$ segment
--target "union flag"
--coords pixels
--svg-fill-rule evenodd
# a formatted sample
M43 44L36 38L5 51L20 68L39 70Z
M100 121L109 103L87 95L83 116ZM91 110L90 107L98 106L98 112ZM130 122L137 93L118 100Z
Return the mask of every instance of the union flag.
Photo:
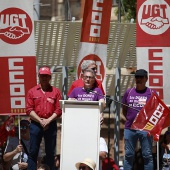
M169 126L170 126L170 110L164 103L156 94L152 93L152 95L151 97L146 104L141 110L136 117L131 127L133 129L138 130L142 130L146 131L153 136L155 141L158 141L162 130L163 129Z

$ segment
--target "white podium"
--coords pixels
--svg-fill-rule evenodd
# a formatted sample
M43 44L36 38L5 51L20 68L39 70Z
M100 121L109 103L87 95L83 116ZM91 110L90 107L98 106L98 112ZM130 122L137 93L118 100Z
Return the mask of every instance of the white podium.
M61 144L61 151L60 170L76 170L75 163L76 163L85 159L85 158L89 158L93 159L96 163L96 170L100 169L99 168L99 153L100 131L100 113L102 110L102 103L97 101L78 101L64 100L60 100L60 104L62 108L62 123Z

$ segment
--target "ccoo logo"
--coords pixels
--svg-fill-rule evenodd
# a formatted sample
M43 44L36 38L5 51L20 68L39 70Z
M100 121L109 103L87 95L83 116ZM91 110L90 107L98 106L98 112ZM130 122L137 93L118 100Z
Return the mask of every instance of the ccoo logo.
M25 42L30 36L32 32L33 27L31 18L29 16L26 12L18 8L8 8L0 12L0 39L7 43L12 44L19 44Z
M170 7L167 2L158 0L155 0L153 1L148 0L144 2L139 9L138 14L138 23L142 30L147 33L153 35L158 35L164 33L170 26Z

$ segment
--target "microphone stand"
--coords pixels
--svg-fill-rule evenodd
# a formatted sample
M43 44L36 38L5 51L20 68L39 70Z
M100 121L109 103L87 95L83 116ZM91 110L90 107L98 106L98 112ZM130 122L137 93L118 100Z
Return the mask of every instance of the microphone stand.
M96 94L103 97L105 99L109 99L108 102L109 111L108 124L108 164L107 169L110 170L111 166L110 168L110 120L111 108L110 110L112 101L116 102L120 104L130 108L139 112L140 110L137 109L127 105L114 99L112 99L109 97L107 97L92 90L88 88L86 90L87 93L91 93Z
M112 101L109 97L108 105L109 109L109 113L108 124L108 165L107 169L110 170L110 119L111 121L110 117L111 111L110 107L111 109L111 104L113 100Z
M137 109L132 107L133 106L129 106L125 104L114 99L112 99L109 97L107 97L94 91L90 89L86 89L86 92L89 93L93 93L103 97L103 98L111 100L111 104L113 100L115 102L116 102L120 104L130 108L139 112L140 110Z

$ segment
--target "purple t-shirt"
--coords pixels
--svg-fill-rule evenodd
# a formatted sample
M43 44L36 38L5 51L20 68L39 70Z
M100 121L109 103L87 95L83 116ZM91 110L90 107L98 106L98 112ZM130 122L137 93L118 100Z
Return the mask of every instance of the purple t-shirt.
M135 118L138 113L138 111L137 110L139 110L140 111L144 106L151 96L152 92L157 93L149 88L146 89L146 91L139 92L139 90L137 93L136 88L130 88L132 89L127 89L127 90L124 95L122 99L122 103L127 105L131 107L127 107L127 111L126 118L125 128L128 129L130 128ZM136 110L134 110L134 109L138 109ZM134 108L129 108L132 107Z
M78 100L79 101L99 101L100 99L104 99L104 97L101 90L98 88L91 89L95 92L93 93L94 92L87 93L85 89L81 87L76 87L78 88L74 88L69 96L69 98L74 98Z

